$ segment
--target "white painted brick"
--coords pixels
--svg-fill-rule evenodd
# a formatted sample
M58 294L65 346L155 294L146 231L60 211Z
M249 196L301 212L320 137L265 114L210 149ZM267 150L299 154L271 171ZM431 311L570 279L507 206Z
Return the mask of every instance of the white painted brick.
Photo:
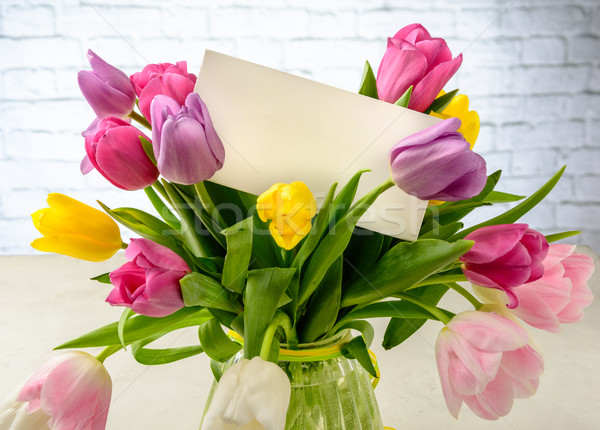
M582 234L578 236L579 242L577 243L591 247L597 254L600 250L600 232L588 231L588 229L582 229Z
M481 6L480 2L473 2L466 6L460 7L456 15L457 25L456 24L458 34L468 39L466 43L462 48L463 49L470 44L476 39L482 39L495 38L506 34L500 32L499 18L502 8L495 4L485 8L477 8L469 7L475 4Z
M600 224L598 224L598 219L600 219L600 205L588 204L562 204L557 206L557 227L576 230L581 229L583 226L592 231L600 231Z
M558 170L559 166L557 164L557 151L553 150L520 150L513 153L512 164L512 173L519 175L525 175L546 174L553 173Z
M586 132L586 139L585 144L589 147L596 147L600 146L600 120L592 120L588 122Z
M525 109L524 98L520 96L513 96L502 95L498 96L489 96L485 98L485 103L479 103L477 110L481 119L485 121L496 123L516 118L520 118L524 115ZM464 86L462 86L462 91L466 94L471 95L469 83L467 80Z
M528 224L530 228L539 231L543 234L547 234L547 232L554 228L556 224L556 213L558 205L549 201L544 200L537 205L532 210L521 217L518 221L524 223Z
M502 95L507 93L506 85L504 83L507 78L505 70L496 66L490 67L475 67L462 69L460 72L461 92L471 96L498 95Z
M600 37L583 36L581 37L574 37L570 42L569 56L571 61L579 63L583 63L598 62L600 53Z
M524 110L525 114L530 120L541 121L546 121L554 119L562 119L569 117L568 113L570 109L570 105L572 98L570 95L554 95L533 95L525 97ZM580 118L576 114L571 117Z
M101 17L101 22L97 30L106 35L112 35L118 37L124 36L126 37L139 34L141 28L142 34L147 29L159 29L161 24L161 9L153 7L148 7L151 5L147 4L142 7L94 7L93 11L86 10L87 14L93 14ZM128 1L126 6L132 6Z
M281 38L306 37L308 33L309 25L309 15L307 11L296 9L278 10L249 8L247 9L219 9L211 11L209 24L211 35L219 37L267 36Z
M569 112L572 118L600 118L600 97L596 94L583 93L585 94L577 94L571 97L569 105Z
M4 217L9 219L14 218L22 218L27 217L37 210L46 206L39 203L45 201L47 194L45 191L41 190L14 189L3 194L4 212Z
M208 12L204 9L178 8L168 8L161 13L162 23L162 31L166 36L191 37L208 37Z
M356 11L344 11L333 13L329 12L319 13L311 13L309 17L309 36L316 38L352 38L357 36L358 22L358 17Z
M5 150L7 157L16 160L44 160L53 158L53 151L54 139L51 132L43 131L19 130L7 132L7 136Z
M515 177L506 176L501 179L501 185L497 188L504 191L509 190L509 192L525 196L529 196L538 190L555 172L548 174L531 176L527 177L523 176ZM544 202L555 203L563 202L571 200L574 194L575 184L575 179L564 175L544 200Z
M19 37L24 36L28 37L35 36L49 36L54 34L54 9L49 6L35 6L31 7L18 5L10 5L3 13L3 34L12 37Z
M56 88L55 75L53 71L48 69L14 69L3 72L3 90L0 96L6 100L36 100L52 98L57 96Z
M92 37L87 40L87 46L83 47L82 54L85 60L83 69L89 70L90 68L85 55L89 48L110 64L123 70L126 74L130 75L137 71L142 69L144 65L152 62L148 57L154 52L149 49L142 49L139 42L129 37L122 38L109 33L107 36Z
M378 49L383 54L384 48L383 43L357 40L292 40L286 44L286 67L291 68L305 69L308 68L315 70L316 69L332 67L352 67L357 66L362 67L367 59L374 56L376 60L370 62L375 69L379 63Z
M593 11L592 30L592 32L596 34L600 34L600 7L596 7Z
M480 131L477 140L473 149L476 153L484 154L492 152L496 148L497 136L497 129L496 125L483 123L480 126ZM471 104L471 109L475 109L477 108Z
M32 224L31 220L26 219L12 220L8 221L0 219L0 229L3 233L0 243L0 254L7 255L11 254L15 255L22 254L29 254L33 253L30 243L36 238L40 237L40 235Z
M81 65L81 47L79 42L73 39L57 37L39 38L15 39L0 38L0 51L2 54L2 67L7 68L32 67L38 67L41 65L55 64L59 63L64 67Z
M511 152L495 152L491 153L482 154L485 160L488 174L490 174L498 170L509 171L511 163Z
M276 68L280 68L284 61L284 45L282 41L277 39L263 38L243 38L238 40L236 48L236 56L242 59L269 67Z
M565 39L558 37L531 37L533 38L528 38L523 41L523 63L529 65L554 64L561 64L565 62L567 57L567 44Z
M511 77L511 83L510 90L522 93L536 94L553 93L572 93L582 91L586 89L591 72L591 66L535 66L524 68L521 67L508 70Z
M475 41L463 50L463 65L470 67L477 67L482 65L489 67L501 67L511 65L519 64L521 56L523 42L519 39L511 39L504 37L492 39L479 39Z
M502 129L502 141L499 146L503 148L510 148L516 151L523 149L574 148L581 146L585 139L585 124L581 121L553 121L551 122L546 122L535 125L521 123L504 125Z
M0 112L5 128L9 130L21 130L30 129L39 130L58 131L78 129L82 130L86 128L94 117L92 111L83 98L80 100L57 100L30 102L5 102L0 105Z
M576 195L582 200L591 202L600 203L600 176L584 176L578 179L576 186ZM600 175L600 168L598 174Z
M54 133L53 137L52 154L53 159L71 161L78 163L81 161L85 154L84 143L84 139L81 135L80 131L74 129L66 131Z
M358 16L358 34L363 37L384 39L388 37L392 37L396 32L405 26L414 23L420 23L428 30L432 37L440 37L444 38L452 36L455 32L454 19L454 12L451 10L445 10L437 9L433 10L397 9L390 10L386 9L378 9L364 12ZM453 47L450 47L454 53Z
M10 178L11 182L21 188L41 188L48 191L58 189L77 189L83 187L84 182L77 162L47 161L0 161L0 169L7 178Z
M600 174L600 148L596 149L579 149L571 151L568 154L565 158L567 166L571 172L576 172L581 175L593 174L598 175Z
M590 25L591 18L584 8L575 5L550 7L544 5L543 7L529 8L513 7L509 7L501 17L500 22L502 30L505 34L512 34L518 36L538 35L567 34L585 33Z
M345 0L342 2L335 0L287 0L286 3L292 7L305 8L310 10L325 11L335 11L346 10L348 9L361 11L375 9L379 9L387 5L390 1L382 0L371 0L367 1L361 0Z
M67 69L61 69L55 70L55 82L56 88L55 90L57 98L65 99L80 99L83 97L78 85L77 78L77 73L81 70L90 70L89 65L81 69L77 68Z
M598 65L597 65L593 67L591 76L590 81L589 89L596 92L600 92L600 66Z

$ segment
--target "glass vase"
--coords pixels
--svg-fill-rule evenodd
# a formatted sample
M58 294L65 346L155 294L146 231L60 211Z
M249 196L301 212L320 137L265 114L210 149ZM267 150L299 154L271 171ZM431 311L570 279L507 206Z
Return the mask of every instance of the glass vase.
M285 350L286 345L282 345L279 366L287 373L291 383L291 397L286 419L285 430L382 430L383 426L372 383L372 377L356 360L347 358L338 353L331 358L320 359L324 355L323 351L339 351L339 347L351 339L350 333L346 332L321 342L299 345L293 351ZM233 364L243 358L243 351L223 365L223 372ZM205 414L217 385L215 381L210 392L205 409ZM293 352L293 357L287 354ZM287 358L294 359L287 362Z

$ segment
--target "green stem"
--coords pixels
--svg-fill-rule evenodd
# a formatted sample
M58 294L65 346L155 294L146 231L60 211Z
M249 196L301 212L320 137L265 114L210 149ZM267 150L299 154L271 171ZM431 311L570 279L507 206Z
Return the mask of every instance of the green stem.
M264 335L260 353L261 359L267 361L270 353L271 345L278 327L282 327L285 331L287 343L294 345L298 343L298 337L289 317L285 312L277 311L277 312L267 328Z
M110 356L122 349L123 349L123 345L110 345L112 346L107 346L97 357L96 355L97 360L101 362L102 363Z
M127 116L141 124L143 126L150 130L152 129L151 125L146 118L136 112L132 110Z
M476 310L480 308L483 304L479 301L469 292L463 287L456 283L451 282L453 283L446 283L445 285L449 287L451 289L457 292L467 299L474 306Z
M153 188L149 186L144 189L145 192L152 204L164 221L172 227L179 232L180 230L180 224L177 218L170 210Z
M225 228L227 225L219 212L213 202L203 182L198 183L194 184L194 188L201 203L205 210L210 216L221 228Z
M435 306L431 305L416 297L409 294L399 293L394 296L406 300L417 305L430 313L440 321L446 325L450 320L451 318L447 315L440 309Z
M466 281L466 277L462 274L451 274L447 275L435 275L431 276L420 282L411 286L406 290L409 290L429 285L446 283L450 283L461 282Z

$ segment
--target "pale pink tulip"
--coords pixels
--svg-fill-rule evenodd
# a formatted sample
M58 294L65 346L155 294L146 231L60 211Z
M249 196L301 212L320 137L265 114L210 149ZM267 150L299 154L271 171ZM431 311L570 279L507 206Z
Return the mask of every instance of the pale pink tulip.
M105 368L95 357L81 351L68 351L54 357L34 373L25 384L16 398L10 399L0 411L0 430L101 430L105 429L111 396L112 386L111 378Z
M537 389L539 377L543 370L543 359L528 342L529 338L527 332L515 322L494 313L468 311L456 315L439 334L436 345L436 358L442 389L448 409L453 416L457 418L463 402L467 404L477 415L485 419L495 420L510 413L514 398L526 398L534 394Z

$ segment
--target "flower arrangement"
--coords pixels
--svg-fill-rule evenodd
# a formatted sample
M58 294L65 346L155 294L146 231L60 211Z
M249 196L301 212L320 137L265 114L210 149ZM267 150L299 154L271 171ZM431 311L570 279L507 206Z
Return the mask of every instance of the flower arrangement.
M462 54L454 58L443 38L434 38L418 23L403 28L390 39L376 76L367 61L359 94L441 119L436 124L401 139L389 150L390 178L362 196L356 194L365 170L360 170L338 190L334 183L319 204L305 182L275 183L259 196L209 181L227 162L227 153L206 104L195 90L196 76L187 72L186 62L151 64L130 77L89 51L91 69L78 74L80 88L97 117L83 134L86 154L80 166L83 174L95 169L118 189L144 190L159 216L133 208L111 208L100 202L103 212L61 194L49 194L47 207L32 214L34 225L43 236L32 243L33 248L91 261L105 261L124 248L127 263L93 279L111 286L106 302L125 308L120 320L60 345L57 349L105 347L97 357L76 350L61 353L32 375L0 412L1 429L104 429L109 409L112 382L102 363L107 357L128 347L137 361L148 365L163 364L203 353L211 357L216 383L200 429L301 429L291 382L297 357L312 363L340 356L357 362L376 380L380 373L368 348L374 337L369 318L390 318L382 346L390 350L411 336L429 319L444 324L436 343L436 358L443 393L450 413L457 417L463 402L483 419L496 419L509 413L514 399L530 397L536 391L544 362L522 323L557 333L562 323L576 323L593 299L587 282L594 268L590 257L574 252L574 246L552 243L578 233L564 232L546 236L517 221L543 199L559 181L564 168L528 198L496 190L501 172L487 173L485 160L472 150L479 132L479 116L469 109L468 96L442 90L461 65ZM417 240L408 241L356 226L363 215L384 192L393 187L428 203ZM198 327L199 344L169 349L147 348L151 343L170 332L186 327ZM467 229L460 220L479 207L519 201L511 210ZM470 309L455 315L437 304L450 291L465 297ZM123 244L116 221L139 236ZM333 342L334 347L301 353L304 344L325 344ZM367 419L381 429L376 405ZM458 282L471 282L475 296ZM234 205L239 210L234 214L222 208Z

